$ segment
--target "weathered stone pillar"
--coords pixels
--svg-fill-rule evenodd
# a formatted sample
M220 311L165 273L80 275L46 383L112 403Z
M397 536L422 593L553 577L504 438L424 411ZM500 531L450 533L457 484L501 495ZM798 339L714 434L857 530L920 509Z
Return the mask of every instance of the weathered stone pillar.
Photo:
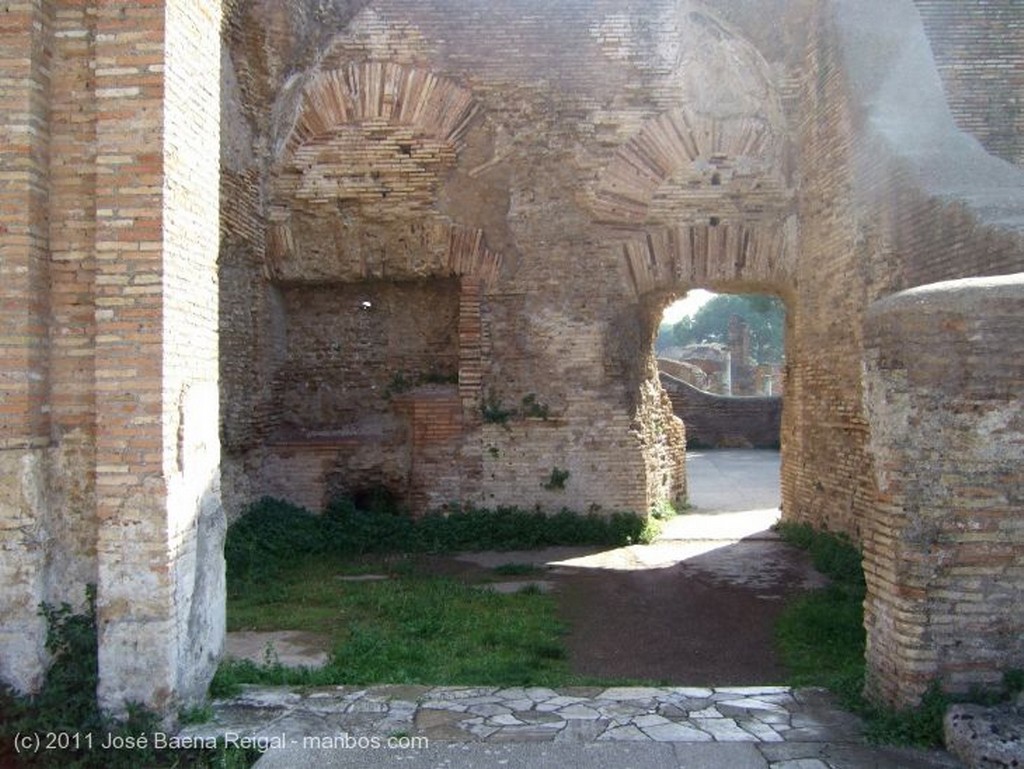
M6 4L0 29L0 59L3 63L3 76L0 80L0 619L0 679L24 691L39 685L45 662L45 628L38 614L38 605L44 599L47 532L46 466L50 436L48 403L47 315L48 311L47 209L49 144L50 38L52 26L50 3L34 0Z
M166 711L202 693L220 654L224 628L223 521L219 487L217 293L219 128L220 3L207 0L182 0L168 3L98 4L96 55L97 140L96 353L97 406L98 614L101 705L116 712L132 700Z
M1024 445L1024 274L938 283L894 295L871 305L866 319L864 386L866 411L870 420L870 441L879 493L873 519L864 526L865 565L868 587L866 604L868 692L878 699L902 705L915 703L933 679L954 692L999 683L1002 670L1024 667Z

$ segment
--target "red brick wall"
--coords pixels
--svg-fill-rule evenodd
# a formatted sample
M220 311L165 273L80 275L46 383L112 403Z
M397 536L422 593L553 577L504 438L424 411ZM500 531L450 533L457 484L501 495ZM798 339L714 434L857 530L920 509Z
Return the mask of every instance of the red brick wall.
M1019 166L1024 166L1024 27L1021 23L1019 3L1014 0L915 0L924 22L955 120L960 127L974 136L994 155Z
M47 333L49 267L47 255L48 235L46 203L50 189L48 170L51 149L48 101L51 92L53 13L52 3L35 0L7 3L0 14L0 54L4 76L0 84L0 107L3 151L0 155L0 372L0 448L19 448L46 445L49 439Z
M0 619L0 679L22 690L38 686L48 657L43 647L46 629L38 613L38 603L51 598L46 566L52 556L48 549L49 507L47 493L50 436L49 365L47 350L50 275L46 202L51 189L48 173L52 127L48 107L52 87L54 34L53 3L34 1L6 3L0 11Z

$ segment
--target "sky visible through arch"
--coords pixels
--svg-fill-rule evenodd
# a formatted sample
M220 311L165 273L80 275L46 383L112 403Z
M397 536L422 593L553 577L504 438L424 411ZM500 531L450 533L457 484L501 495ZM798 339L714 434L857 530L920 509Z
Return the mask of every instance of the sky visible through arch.
M665 309L662 318L662 325L675 324L685 316L693 316L705 304L717 295L716 294L702 289L692 289L683 298L674 302Z

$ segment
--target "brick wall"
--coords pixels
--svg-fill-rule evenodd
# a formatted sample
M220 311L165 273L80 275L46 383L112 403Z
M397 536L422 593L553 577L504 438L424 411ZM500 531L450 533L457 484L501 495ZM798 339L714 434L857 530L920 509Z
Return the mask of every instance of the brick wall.
M264 165L269 192L264 270L284 298L299 283L347 284L469 275L482 279L478 315L461 316L458 368L464 435L457 453L462 469L430 494L440 500L461 492L477 503L645 509L656 500L683 494L682 434L657 383L650 342L663 303L683 285L761 279L785 283L778 270L792 254L794 228L784 220L788 204L780 110L767 65L752 47L721 31L712 17L695 17L665 1L649 8L653 27L622 13L617 3L538 3L468 15L456 6L393 0L344 11L333 28L315 30L300 8L265 13L242 7L231 19L232 75L243 102L241 114L273 117L237 125L239 140L252 129L253 167ZM281 489L283 468L248 425L293 420L318 402L267 398L225 422L225 434L244 436L229 463L238 468L259 465L272 488ZM226 361L225 391L242 392L242 370L259 370L273 344L250 330L297 314L261 306L245 293L223 297L224 318L234 318L253 366ZM479 424L481 401L492 394L512 408L530 395L547 405L553 418L512 447ZM691 51L683 68L678 38L713 41L723 33L735 54L714 98L703 91L697 73L715 66ZM571 493L554 498L525 479L572 462ZM249 182L237 177L242 195L238 209L224 210L225 236L242 241L249 221ZM339 413L380 412L380 404L349 388L336 388ZM354 328L338 334L340 356L357 356L367 343ZM407 448L389 439L380 467L402 468ZM364 474L365 457L348 455L334 464L338 476ZM470 269L452 249L455 241L472 242ZM603 442L591 424L604 425L613 433ZM630 177L640 167L649 169L638 186ZM299 72L287 85L274 73ZM495 55L496 51L528 51L531 56ZM244 269L229 268L244 288ZM470 328L481 344L465 345ZM396 362L410 350L393 349ZM680 91L691 98L681 110ZM652 49L648 33L662 41Z
M49 506L46 494L50 434L49 409L46 399L49 383L47 330L49 266L46 200L51 188L47 173L50 155L51 131L47 102L52 89L53 4L38 1L7 3L0 14L0 61L3 69L0 78L0 166L0 532L0 614L5 618L0 635L0 676L23 690L38 685L43 669L45 628L37 613L38 603L48 597L44 568L48 558L45 533L49 526Z
M50 128L47 105L51 87L53 17L50 2L9 3L0 19L5 73L2 86L4 151L0 160L3 170L0 192L3 259L0 263L0 277L4 300L0 309L0 359L4 373L0 390L0 425L4 449L46 445L50 426L45 401L48 373L46 347L47 286L48 282L46 203L49 187Z
M1024 440L1022 341L1024 337L1024 283L1017 277L942 282L895 295L873 304L867 319L866 398L872 425L871 445L879 488L878 527L867 556L869 655L873 672L869 682L873 695L904 702L937 678L948 689L964 693L974 685L999 689L1003 670L1019 667L1024 658L1024 620L1018 608L1024 588L1022 527Z
M716 395L702 391L663 372L661 383L672 402L675 413L682 419L686 427L687 446L691 448L779 448L780 437L783 402L780 397L732 397Z
M1024 264L1019 212L1024 209L1019 173L986 155L957 132L946 116L941 86L931 67L930 50L912 6L865 2L819 18L819 43L812 48L805 91L816 106L801 132L808 164L802 207L802 250L810 261L803 272L794 329L797 351L787 383L787 401L796 406L782 445L797 443L801 463L783 462L786 513L853 534L863 542L868 580L868 689L877 697L906 705L915 701L933 676L950 689L992 684L1000 669L1020 665L1019 649L1001 639L999 602L1020 589L1006 581L1004 597L989 603L976 597L973 625L986 639L945 651L949 615L927 614L947 600L954 582L970 594L971 575L946 567L967 552L979 553L970 531L950 532L922 547L912 543L930 527L921 486L947 461L963 465L992 495L983 505L996 509L1015 481L984 461L974 462L971 448L952 438L970 419L953 427L945 423L944 408L925 405L924 391L904 395L897 374L902 356L940 350L949 372L971 367L974 354L956 342L963 323L1006 329L997 318L968 320L983 304L981 289L964 320L942 323L926 305L910 298L899 303L900 311L872 317L868 368L875 391L864 391L861 378L866 308L878 299L910 287L970 276L1019 272ZM894 468L919 491L900 497L903 481L888 481ZM862 42L881 25L890 34L870 48ZM1015 438L1012 430L993 438L1012 454ZM1005 374L994 364L985 375L1005 386ZM992 557L998 563L1006 545L993 542ZM892 322L898 339L886 337L880 328ZM913 448L915 435L933 447L931 451ZM811 267L822 259L831 266L826 272ZM941 376L930 383L941 399ZM952 440L935 443L940 434Z
M625 10L614 0L519 1L501 9L477 0L232 4L224 31L229 56L221 56L219 4L72 5L38 1L7 3L0 14L4 154L0 158L0 425L0 525L20 535L5 539L3 676L24 686L39 680L42 634L34 606L49 595L79 599L81 580L96 578L100 586L101 697L114 710L131 698L169 709L200 690L218 652L222 618L218 379L231 510L268 490L315 503L336 490L381 477L426 507L447 501L640 511L684 494L683 431L659 382L651 343L664 305L690 287L773 292L788 302L787 408L782 419L784 515L850 533L865 545L868 567L871 690L896 701L912 701L929 670L955 686L988 681L999 665L1022 663L998 622L1001 605L1019 593L1006 558L1017 558L1014 529L982 528L984 546L1005 569L972 594L966 569L979 555L967 532L945 532L933 550L915 549L924 514L886 490L888 465L908 478L929 479L928 457L885 433L880 419L904 419L936 446L978 420L944 422L903 392L891 360L872 359L881 389L864 391L864 354L905 344L865 328L866 308L887 295L935 281L1024 270L1019 171L991 159L953 129L931 51L937 49L957 119L1008 158L1017 124L994 108L1018 88L1013 77L973 90L967 83L1015 61L1011 47L980 55L984 34L960 29L981 5L920 2L934 46L922 35L913 3L876 0L840 4L777 0L778 25L763 25L764 3L724 0L705 8L664 0ZM955 651L920 611L976 606L984 644ZM979 463L980 487L953 479L955 498L1013 512L1012 477ZM395 379L396 366L419 374L434 364L457 382L417 382L394 401L372 395ZM335 305L369 291L388 315L372 328ZM919 561L891 579L896 539ZM490 400L520 412L501 424L484 419ZM1004 4L991 6L982 26L1015 18ZM894 633L893 606L919 635ZM989 433L1012 449L1016 428ZM555 468L570 472L562 489L548 483ZM965 309L963 327L991 322ZM897 312L911 338L919 321ZM529 402L546 406L548 419L529 413Z
M976 138L993 154L1019 166L1024 165L1024 25L1021 21L1019 4L1013 0L914 0L922 16L956 123Z

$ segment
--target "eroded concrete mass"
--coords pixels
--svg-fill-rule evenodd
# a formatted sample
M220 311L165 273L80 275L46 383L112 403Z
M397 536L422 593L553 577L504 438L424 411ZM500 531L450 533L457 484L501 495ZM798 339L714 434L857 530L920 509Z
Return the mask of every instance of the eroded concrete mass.
M641 760L659 759L658 766L770 767L774 769L848 769L868 767L958 767L957 763L943 753L867 747L859 719L838 709L826 693L814 689L794 690L787 687L589 687L558 689L542 688L382 686L297 689L246 687L240 696L216 703L213 722L187 728L180 736L199 739L230 734L264 741L275 746L258 764L262 767L327 766L376 765L401 758L403 766L549 766L556 756L571 766L604 765L598 757L628 755L615 745L644 744L648 749L635 755ZM555 754L539 754L523 743L547 743ZM384 745L378 750L367 747L375 739ZM393 749L387 749L388 738L394 738ZM476 762L488 756L493 763Z

